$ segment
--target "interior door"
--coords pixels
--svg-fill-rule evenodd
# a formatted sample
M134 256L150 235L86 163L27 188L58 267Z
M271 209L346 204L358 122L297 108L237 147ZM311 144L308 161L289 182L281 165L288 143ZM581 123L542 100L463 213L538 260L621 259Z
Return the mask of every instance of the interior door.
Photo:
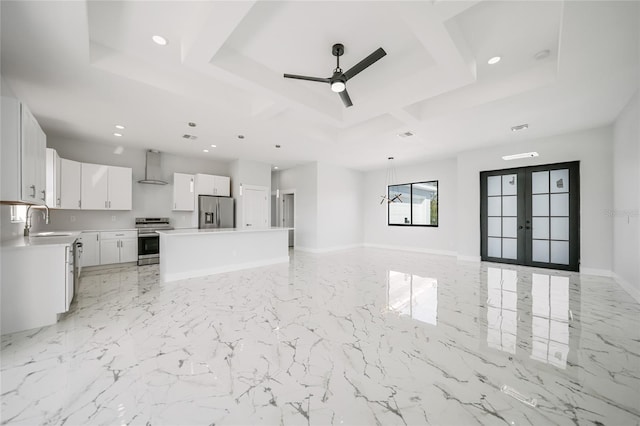
M575 271L579 270L579 162L573 162L513 169L481 172L481 260Z
M268 226L268 195L267 188L250 188L245 185L243 199L243 227L264 228Z

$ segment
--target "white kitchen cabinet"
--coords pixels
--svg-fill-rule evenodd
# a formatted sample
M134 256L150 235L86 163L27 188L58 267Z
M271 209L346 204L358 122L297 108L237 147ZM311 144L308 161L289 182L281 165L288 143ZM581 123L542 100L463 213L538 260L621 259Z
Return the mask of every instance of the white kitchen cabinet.
M193 211L195 207L194 176L195 175L179 173L174 173L173 188L173 200L174 202L173 211Z
M100 263L100 232L82 232L79 238L83 245L82 250L81 262L81 266L85 267L99 265Z
M137 231L104 231L100 233L100 265L131 262L137 261Z
M109 166L108 175L108 199L107 197L108 208L112 210L132 210L132 168Z
M60 189L61 181L60 158L55 150L47 147L46 152L46 203L48 207L59 208L61 201Z
M214 176L214 195L221 196L230 196L230 177L220 176Z
M82 163L81 170L81 208L89 210L131 210L132 206L132 169L130 168L103 165L86 163Z
M0 321L2 334L10 333L53 324L57 322L58 314L68 311L74 293L73 282L73 262L70 244L56 244L48 245L44 244L27 247L6 247L1 249L2 264L0 281L2 288L2 294L0 310Z
M207 195L230 196L230 178L228 177L203 174L195 174L195 187L196 195Z
M14 98L2 97L1 110L2 129L1 134L1 176L0 201L23 202L33 204L44 204L46 200L46 179L45 175L46 163L46 136L26 105Z
M74 161L61 158L60 161L60 203L59 207L63 209L81 209L81 163Z

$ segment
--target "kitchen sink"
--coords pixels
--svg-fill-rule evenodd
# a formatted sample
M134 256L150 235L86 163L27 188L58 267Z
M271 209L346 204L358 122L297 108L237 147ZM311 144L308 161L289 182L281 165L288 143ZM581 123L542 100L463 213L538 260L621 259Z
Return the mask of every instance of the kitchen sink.
M70 236L73 234L70 232L41 232L41 233L30 235L30 237L59 237Z

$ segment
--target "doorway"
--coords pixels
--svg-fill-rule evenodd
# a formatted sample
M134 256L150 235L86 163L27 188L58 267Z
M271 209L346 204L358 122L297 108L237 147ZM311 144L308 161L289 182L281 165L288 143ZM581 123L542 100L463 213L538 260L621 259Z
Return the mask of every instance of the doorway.
M482 172L480 176L481 194L481 260L574 271L579 271L580 238L579 233L579 162L546 165Z
M292 193L282 194L282 205L281 209L282 227L293 228L288 230L288 235L289 247L294 247L294 230L295 220L294 201L295 194Z

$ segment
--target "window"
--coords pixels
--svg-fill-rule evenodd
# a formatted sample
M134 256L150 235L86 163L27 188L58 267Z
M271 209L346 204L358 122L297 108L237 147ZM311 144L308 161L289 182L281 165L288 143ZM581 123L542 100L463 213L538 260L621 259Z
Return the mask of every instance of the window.
M11 205L10 213L11 215L11 222L14 223L24 223L26 220L26 213L28 206L24 205Z
M388 186L388 225L421 226L438 226L438 181L428 181L426 182L421 182Z

